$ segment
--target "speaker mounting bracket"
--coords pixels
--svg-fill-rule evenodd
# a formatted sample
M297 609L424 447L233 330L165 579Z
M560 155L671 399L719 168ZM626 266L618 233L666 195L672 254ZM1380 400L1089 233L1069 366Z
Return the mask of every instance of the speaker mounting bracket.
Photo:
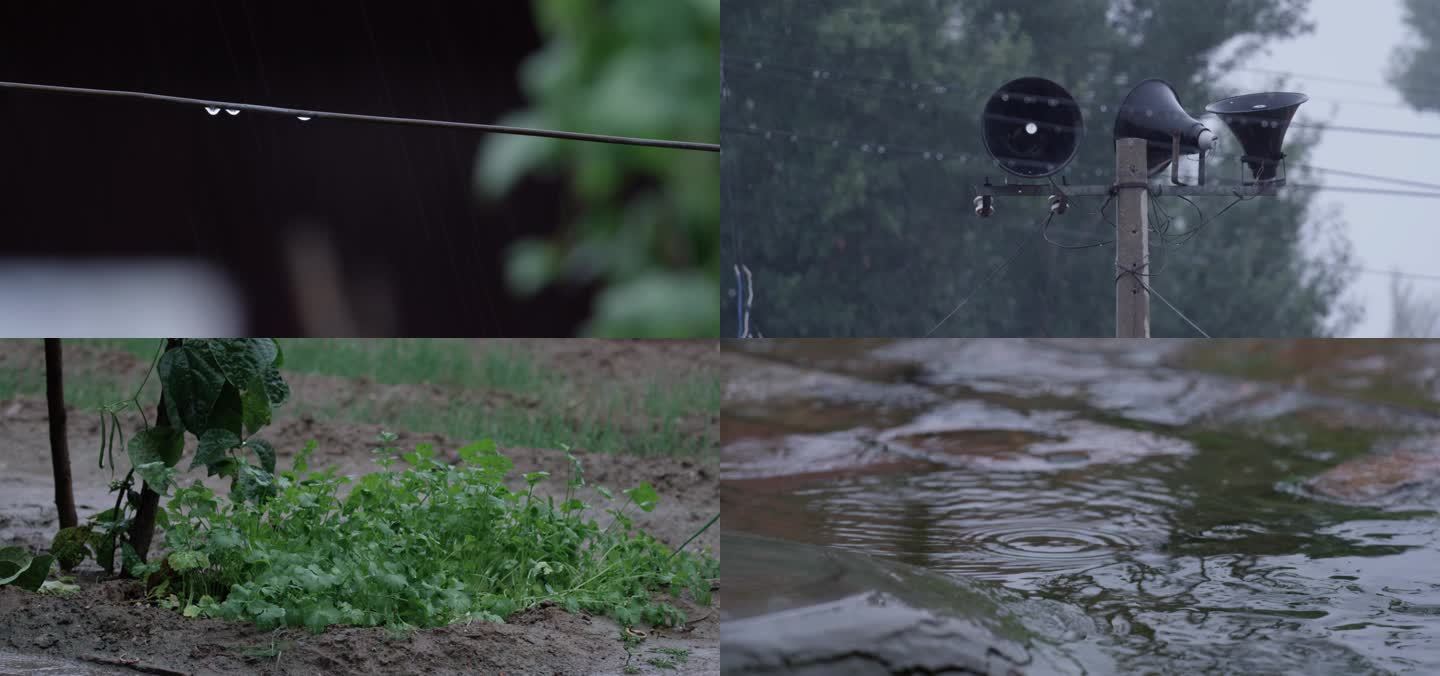
M1151 196L1187 196L1242 197L1275 196L1284 184L1283 178L1258 184L1252 183L1224 185L1171 185L1162 180L1147 183ZM1054 185L1040 184L972 185L976 196L1007 197L1048 197L1055 193ZM1083 196L1109 196L1114 189L1115 185L1068 185L1063 192L1070 197Z

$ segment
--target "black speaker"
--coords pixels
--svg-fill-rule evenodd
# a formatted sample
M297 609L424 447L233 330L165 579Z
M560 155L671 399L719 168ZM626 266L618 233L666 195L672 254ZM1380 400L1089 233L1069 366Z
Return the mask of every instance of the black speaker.
M992 94L984 108L981 121L983 141L986 149L999 167L1012 174L1027 178L1038 178L1053 175L1065 167L1075 157L1083 129L1083 120L1077 102L1063 87L1049 80L1036 77L1025 77L1008 82Z
M1160 172L1168 165L1174 154L1174 137L1179 134L1180 154L1194 154L1206 151L1213 145L1214 135L1201 123L1185 111L1171 85L1161 79L1146 79L1133 88L1123 101L1117 114L1114 126L1114 138L1139 138L1147 141L1147 163L1150 176Z
M1298 107L1309 99L1307 95L1290 92L1264 92L1231 97L1209 104L1205 109L1221 118L1240 142L1244 154L1242 158L1258 182L1274 180L1279 163L1284 156L1282 149L1284 137Z

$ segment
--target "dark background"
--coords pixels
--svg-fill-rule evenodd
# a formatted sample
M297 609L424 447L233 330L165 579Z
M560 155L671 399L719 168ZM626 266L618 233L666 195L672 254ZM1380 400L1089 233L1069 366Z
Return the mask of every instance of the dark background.
M572 335L586 316L594 289L548 290L526 301L508 297L502 281L504 246L523 235L547 235L565 221L563 183L528 179L501 204L482 205L472 192L471 170L480 138L476 133L323 120L304 121L254 113L209 116L199 107L2 89L0 93L0 256L105 257L155 254L203 258L223 268L242 290L252 335L292 335L300 332L291 279L280 253L286 230L303 221L322 225L335 243L346 277L383 281L393 300L394 330L401 335ZM0 80L137 91L320 110L490 123L523 104L515 69L540 43L529 2L200 2L0 3Z

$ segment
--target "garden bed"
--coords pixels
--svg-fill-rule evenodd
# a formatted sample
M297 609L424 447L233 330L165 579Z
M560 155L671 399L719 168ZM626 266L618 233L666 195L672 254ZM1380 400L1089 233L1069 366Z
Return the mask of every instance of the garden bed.
M441 462L457 462L456 450L479 435L452 436L469 425L491 434L515 466L511 487L526 472L545 471L563 479L570 466L564 451L556 448L568 437L590 483L621 489L649 482L661 496L655 511L634 513L635 524L669 547L679 546L720 510L714 449L718 416L704 407L714 375L713 344L589 343L590 347L467 340L462 346L491 378L480 384L438 378L416 383L382 373L286 372L296 396L265 431L283 469L309 440L319 444L308 464L353 477L380 470L371 451L381 430L395 431L400 449L432 443ZM0 588L0 653L84 663L96 673L390 673L398 670L441 673L704 673L719 669L718 584L713 606L701 607L688 598L670 599L689 620L670 628L640 627L645 639L624 641L622 628L611 619L544 605L516 613L504 624L474 622L400 632L380 628L332 627L317 635L294 627L270 632L245 623L193 618L145 603L143 589L136 581L104 580L92 561L76 570L80 591L64 598ZM44 397L13 381L27 372L41 373L39 341L0 341L0 383L10 369L10 393L0 390L0 544L46 549L56 528ZM68 401L93 397L110 382L134 387L149 362L124 346L66 342ZM99 417L79 403L69 406L68 431L77 504L81 520L112 505L111 468L98 469ZM524 441L552 448L507 445L505 433L530 422L549 431L529 434ZM713 526L687 547L719 555L719 528ZM539 484L537 495L564 492L564 479ZM664 399L667 392L699 389L678 402ZM505 374L511 360L494 357L498 348L524 368ZM205 475L198 469L181 477L182 486ZM223 494L228 481L206 481ZM616 410L615 402L647 402ZM632 441L639 456L625 452Z

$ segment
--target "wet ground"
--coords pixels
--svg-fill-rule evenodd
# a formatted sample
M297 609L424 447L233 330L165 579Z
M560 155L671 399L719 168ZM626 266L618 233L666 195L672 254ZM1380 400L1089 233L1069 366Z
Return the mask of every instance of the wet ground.
M1440 344L1338 341L923 341L749 341L727 344L732 373L722 416L722 503L726 532L744 532L862 554L1014 595L1006 604L1052 602L1049 611L1016 613L1031 631L1032 643L1065 658L1029 665L1028 673L1440 673L1440 374ZM738 604L784 577L755 576L757 590L730 588ZM783 585L791 607L834 602L832 598L795 598L795 585ZM1077 632L1072 614L1090 620L1097 630ZM850 609L849 618L863 623L864 609ZM727 544L734 558L751 555Z

